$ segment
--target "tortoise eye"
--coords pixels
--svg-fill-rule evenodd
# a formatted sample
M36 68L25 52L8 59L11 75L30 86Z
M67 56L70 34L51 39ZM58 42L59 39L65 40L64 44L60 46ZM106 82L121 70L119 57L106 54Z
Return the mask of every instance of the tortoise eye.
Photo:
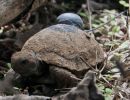
M28 63L28 60L27 59L23 59L19 62L22 64L23 64L23 65Z

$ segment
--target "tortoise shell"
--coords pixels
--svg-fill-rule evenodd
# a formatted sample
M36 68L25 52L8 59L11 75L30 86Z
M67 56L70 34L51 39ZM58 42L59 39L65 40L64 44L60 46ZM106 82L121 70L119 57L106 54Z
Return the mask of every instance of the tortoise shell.
M33 51L33 52L37 53L40 59L48 64L57 66L58 67L73 71L82 71L86 70L90 68L90 66L94 66L98 63L102 62L104 58L104 55L103 50L99 45L95 39L86 34L86 32L74 26L62 24L57 24L44 29L34 35L29 39L27 40L22 49L21 52L23 52L23 54L27 52Z

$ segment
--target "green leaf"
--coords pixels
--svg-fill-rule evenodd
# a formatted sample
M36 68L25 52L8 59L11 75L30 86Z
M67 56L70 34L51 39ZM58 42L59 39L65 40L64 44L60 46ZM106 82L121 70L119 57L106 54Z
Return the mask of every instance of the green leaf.
M7 63L8 68L10 69L11 67L11 63Z
M97 86L100 92L101 91L103 94L104 92L105 86L102 84L98 84L98 86Z
M123 42L119 47L121 49L129 49L130 44L129 40L127 40Z
M79 15L83 17L88 18L88 15L82 12L80 12Z
M105 95L105 100L112 100L113 97L110 95Z
M4 30L4 28L2 26L0 29L0 34L2 34Z
M105 89L106 94L112 94L113 93L112 89L108 88Z
M129 7L129 4L125 1L124 0L120 0L119 3L125 7Z
M108 35L112 35L111 36L115 34L114 32L108 32Z
M95 28L99 27L99 25L97 24L93 24L91 25Z
M120 27L119 26L115 26L112 28L112 32L119 32L120 31Z

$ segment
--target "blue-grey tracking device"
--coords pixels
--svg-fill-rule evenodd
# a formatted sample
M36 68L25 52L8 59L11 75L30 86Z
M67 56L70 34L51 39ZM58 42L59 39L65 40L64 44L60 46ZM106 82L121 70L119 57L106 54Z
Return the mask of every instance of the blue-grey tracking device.
M74 13L64 13L60 15L57 17L57 20L58 24L64 24L73 25L77 27L82 29L83 27L83 22L80 16Z

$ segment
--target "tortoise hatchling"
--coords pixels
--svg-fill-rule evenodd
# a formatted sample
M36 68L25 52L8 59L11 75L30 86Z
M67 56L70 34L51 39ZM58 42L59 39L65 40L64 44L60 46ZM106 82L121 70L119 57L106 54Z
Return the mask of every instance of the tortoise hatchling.
M45 95L50 95L52 91L58 88L60 88L76 86L77 82L79 82L80 78L83 78L84 74L90 69L90 66L94 66L97 64L102 62L104 58L103 50L96 41L95 39L86 34L86 32L75 26L78 24L70 24L72 25L66 24L57 24L44 29L37 33L27 40L23 47L21 51L14 54L11 59L12 68L16 73L20 74L21 79L20 83L25 85L29 87L33 85L43 85L42 89L43 91L42 93ZM54 95L54 93L51 94Z

